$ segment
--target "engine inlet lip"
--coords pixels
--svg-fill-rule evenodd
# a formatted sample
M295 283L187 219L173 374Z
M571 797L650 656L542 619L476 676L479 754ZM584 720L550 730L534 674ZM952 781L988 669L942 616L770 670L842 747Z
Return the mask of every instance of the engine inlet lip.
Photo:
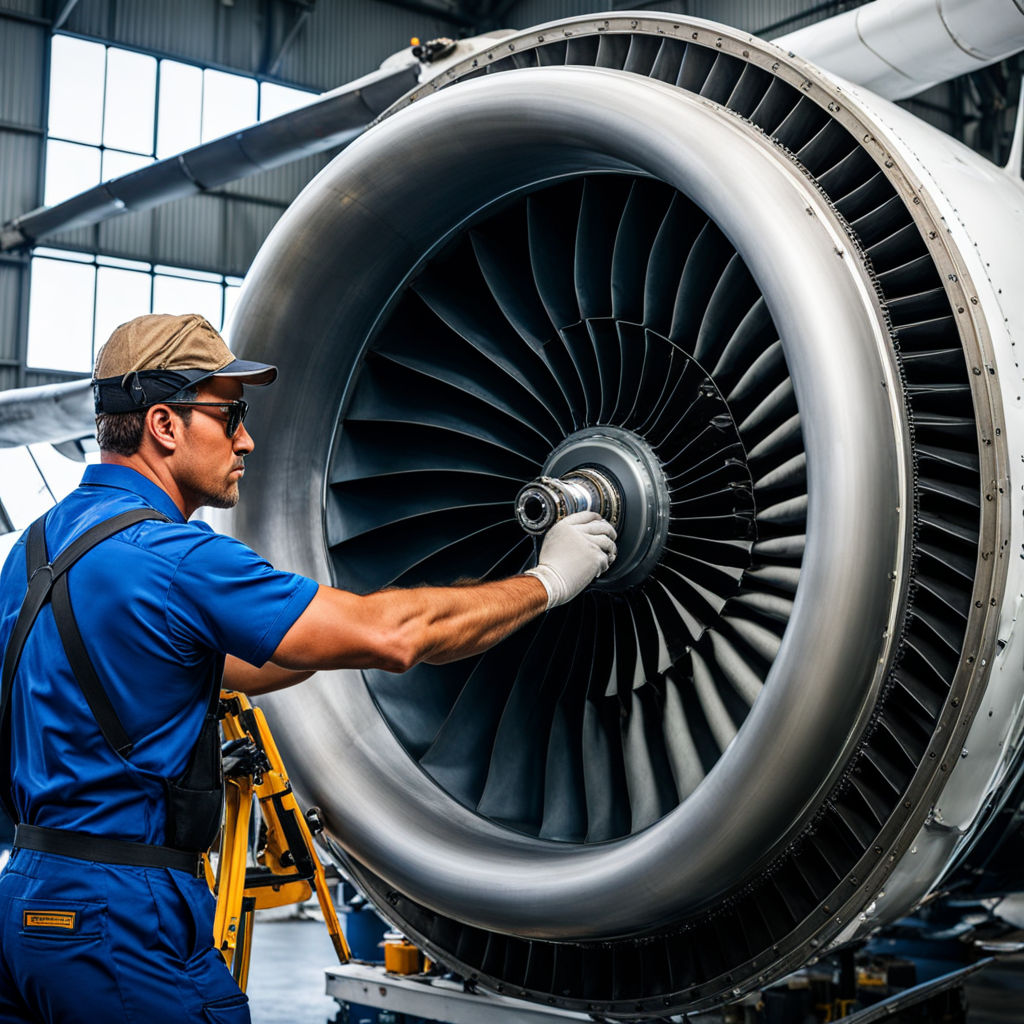
M516 71L514 87L503 81L500 98L487 78L424 102L408 111L420 131L433 134L439 150L417 146L417 152L435 174L454 154L444 154L444 100L451 96L449 113L460 115L460 153L466 146L484 149L497 113L507 120L506 152L489 155L500 182L487 182L492 194L529 188L538 153L538 128L548 155L556 154L563 172L636 168L665 180L697 200L720 225L748 261L765 292L789 297L772 311L789 346L798 398L822 429L808 449L810 483L822 497L812 494L807 543L822 547L822 565L812 567L808 598L798 594L793 619L819 616L817 628L801 628L801 644L854 604L858 621L886 621L892 587L873 583L871 593L842 593L843 608L824 608L813 596L833 592L836 567L828 556L857 527L842 516L828 521L817 508L838 487L841 496L862 485L865 466L829 467L828 457L838 440L834 432L870 435L873 460L893 446L893 423L876 384L883 369L879 333L855 272L840 270L851 263L831 260L833 241L821 233L829 211L763 138L712 108L657 83L641 82L617 72L561 68L554 81L543 71ZM686 909L677 891L681 873L693 878L721 869L722 861L680 858L674 831L684 818L692 818L691 799L661 823L627 841L586 850L552 850L550 844L513 836L461 808L447 805L443 836L437 834L438 790L382 747L395 745L368 695L348 694L344 710L335 706L330 718L333 747L348 741L361 759L359 792L324 799L326 813L351 850L395 886L421 902L480 926L562 939L557 904L572 901L579 935L621 934ZM730 209L731 190L742 192L751 176L741 181L734 164L738 151L764 171L758 186L773 182L805 241L811 231L817 240L808 252L758 257L756 238L775 223L760 223L764 211ZM411 273L426 233L443 236L434 222L423 225L423 237L411 240L396 207L355 224L353 240L386 253L396 272ZM408 126L395 117L351 147L341 165L367 184L384 173ZM796 287L795 256L823 271L852 314L835 325L800 318L817 287ZM288 214L291 229L307 218L311 231L331 237L331 207L338 205L329 173ZM871 485L867 533L881 535L879 517L905 505L896 467L885 464L883 490ZM814 375L823 337L830 337L832 363L854 343L841 340L855 325L872 336L868 345L855 344L863 363L823 367L828 385L816 396ZM288 276L289 306L301 309L335 272L329 261L313 275L305 263ZM863 402L851 402L853 420L836 425L826 416L835 388L863 390ZM789 683L804 688L799 704L808 719L825 715L832 698L801 677ZM459 180L434 210L445 210L450 230L474 212L458 191L466 182ZM761 732L776 732L774 761L796 755L795 745L782 742L797 725L784 715L761 725ZM753 794L728 812L743 816L755 830L772 830L777 823L765 821L766 807ZM868 696L861 679L855 692L838 694L847 702L845 715L861 715ZM731 776L751 777L750 765L737 767L743 742L727 751ZM729 792L722 761L705 803ZM778 658L800 663L802 655L791 631ZM501 850L501 877L485 877L490 849ZM584 895L603 883L610 898L597 907ZM891 550L876 550L870 556L885 566L884 580L895 559ZM325 333L346 321L346 307L332 311ZM359 306L358 288L352 289L359 324L377 314ZM509 92L516 111L530 108L530 124L509 116ZM397 843L393 829L431 842ZM756 703L753 715L765 719L774 701ZM410 859L389 857L389 852L401 847L418 852ZM540 881L524 898L521 883L527 875ZM413 197L399 188L394 201L404 205ZM636 891L621 884L628 876L641 880ZM566 143L564 125L574 124L573 144ZM693 133L687 144L678 138L682 128ZM394 219L396 226L391 235L380 227ZM373 188L360 192L364 202L372 201ZM785 764L779 763L779 778L790 778ZM460 855L453 857L451 842L462 843ZM402 815L383 815L388 808L402 808ZM706 898L714 897L714 883L707 883ZM424 805L406 799L414 790ZM467 875L474 891L466 897ZM462 856L473 848L481 857ZM377 164L384 149L389 159ZM807 218L808 205L818 217Z

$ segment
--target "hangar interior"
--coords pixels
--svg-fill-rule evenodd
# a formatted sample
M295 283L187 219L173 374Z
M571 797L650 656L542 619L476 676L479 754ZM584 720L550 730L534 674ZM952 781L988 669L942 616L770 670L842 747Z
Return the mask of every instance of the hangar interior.
M495 3L447 0L406 3L363 0L336 2L161 0L80 3L21 0L0 7L3 52L0 121L0 224L69 198L92 186L305 104L315 97L369 73L414 38L461 38L500 29L522 29L553 20L602 10L641 9L715 20L768 39L855 8L859 0L826 2L718 0L609 5L536 0ZM329 150L112 220L49 233L33 246L9 242L0 251L0 388L18 388L79 378L89 371L97 347L131 311L187 306L202 311L214 325L230 330L230 313L249 265L280 215L337 150ZM901 103L915 114L1000 164L1008 157L1020 87L1021 59L1012 58L925 90ZM20 529L77 479L76 470L47 449L0 451L9 488L0 498L9 529Z
M385 927L368 909L360 969L328 976L341 1022L614 1020L972 1022L1022 1019L1021 811L1019 590L1019 423L1011 284L1022 247L1007 253L994 221L1020 222L1022 55L1018 52L895 98L902 115L858 106L792 59L759 46L868 6L852 0L665 0L0 0L0 391L75 383L115 325L143 312L198 311L249 355L287 366L292 348L320 353L294 365L301 400L255 405L275 443L246 507L216 523L294 569L354 590L518 572L533 550L519 487L558 505L544 481L597 467L597 492L633 510L619 540L627 555L585 607L456 670L415 669L406 680L432 696L418 709L383 672L361 675L358 707L315 690L316 729L294 699L265 704L300 793L321 805L354 928L366 894L420 952L392 935L390 973L376 963ZM334 138L242 165L217 143L283 118L380 69L411 67L418 73ZM73 433L0 448L3 551L26 525L75 486L96 445ZM790 739L806 775L792 789L765 710L802 707L802 686L828 708ZM105 208L68 204L111 179L171 165L142 203L107 195ZM679 169L649 140L675 121L663 83L683 90L678 137L714 156ZM861 345L839 322L870 323L872 366L821 355L810 334L832 317L836 353ZM860 605L822 598L825 577L859 580L869 566L888 582ZM435 870L447 853L417 835L442 798L460 879ZM791 230L790 156L802 167L797 190L813 222L828 225L830 243ZM384 749L409 800L375 830L364 822L392 799L373 751ZM320 748L323 735L355 754L361 799ZM524 680L541 693L543 750L531 742ZM718 468L707 493L680 469L695 452ZM331 162L382 111L375 137L345 164ZM694 534L669 525L689 501L704 503ZM810 521L817 500L835 522L830 549ZM704 559L687 587L649 583ZM764 172L749 193L729 169L747 161ZM368 219L335 217L338 194L356 198ZM250 975L254 1021L297 1020L260 1014L261 977ZM959 788L940 801L946 771L960 758ZM478 721L490 722L488 750L468 739ZM976 165L942 147L945 136L974 151ZM553 327L565 350L528 341ZM928 163L954 169L921 186ZM596 750L614 766L595 783Z

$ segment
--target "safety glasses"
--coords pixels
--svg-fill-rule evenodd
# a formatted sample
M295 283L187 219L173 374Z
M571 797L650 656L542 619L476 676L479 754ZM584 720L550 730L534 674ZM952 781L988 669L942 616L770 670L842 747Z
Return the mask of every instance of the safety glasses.
M227 412L226 428L227 436L232 439L244 421L248 410L248 403L244 400L237 400L229 402L214 402L180 401L163 403L171 406L206 407L218 408Z

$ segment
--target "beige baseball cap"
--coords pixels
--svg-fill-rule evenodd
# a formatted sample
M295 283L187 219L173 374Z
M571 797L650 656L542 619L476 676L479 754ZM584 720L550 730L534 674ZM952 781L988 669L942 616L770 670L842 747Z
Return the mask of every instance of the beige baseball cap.
M96 411L112 413L131 411L160 403L185 388L213 376L237 377L246 385L262 386L271 384L277 377L277 368L268 364L237 359L229 349L221 336L205 318L198 314L151 314L136 318L117 327L97 355L93 376Z

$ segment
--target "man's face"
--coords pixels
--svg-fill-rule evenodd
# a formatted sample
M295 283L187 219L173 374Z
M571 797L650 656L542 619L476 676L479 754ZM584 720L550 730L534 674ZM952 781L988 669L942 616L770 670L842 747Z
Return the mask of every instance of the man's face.
M203 505L219 508L233 508L239 500L239 482L244 472L244 456L253 451L254 443L243 423L231 439L226 436L227 411L210 407L192 407L191 423L183 428L182 444L179 450L181 458L176 475L179 487L190 496L196 508ZM242 398L243 386L237 379L213 377L199 384L197 402L228 402Z

